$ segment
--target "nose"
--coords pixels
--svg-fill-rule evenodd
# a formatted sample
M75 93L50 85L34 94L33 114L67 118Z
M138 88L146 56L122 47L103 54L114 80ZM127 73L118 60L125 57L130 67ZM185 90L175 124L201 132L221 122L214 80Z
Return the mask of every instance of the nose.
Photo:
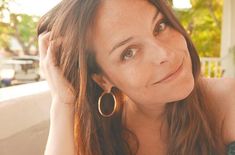
M159 40L154 39L154 40L149 42L149 46L147 50L149 52L149 56L150 62L154 64L155 65L162 65L166 63L168 63L172 61L173 58L174 60L174 53L171 48L170 48L168 43L159 41Z

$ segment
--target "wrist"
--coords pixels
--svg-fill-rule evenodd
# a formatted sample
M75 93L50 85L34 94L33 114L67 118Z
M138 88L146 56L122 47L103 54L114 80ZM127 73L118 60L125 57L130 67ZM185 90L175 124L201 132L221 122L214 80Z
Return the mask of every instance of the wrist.
M62 96L56 95L52 95L52 103L59 104L74 105L75 99L74 97Z
M73 116L74 114L74 105L75 104L71 103L66 102L68 103L57 101L59 100L52 100L52 102L50 110L50 115L52 118L56 118L54 117L58 118L60 116L64 115L69 116Z

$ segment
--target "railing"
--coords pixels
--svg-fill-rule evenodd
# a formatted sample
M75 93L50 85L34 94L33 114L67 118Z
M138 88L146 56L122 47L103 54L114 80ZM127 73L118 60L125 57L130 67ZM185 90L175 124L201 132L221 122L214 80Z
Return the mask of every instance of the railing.
M201 60L201 64L202 74L206 77L222 77L224 72L223 68L222 70L221 62L221 58L205 57L201 57L200 60Z

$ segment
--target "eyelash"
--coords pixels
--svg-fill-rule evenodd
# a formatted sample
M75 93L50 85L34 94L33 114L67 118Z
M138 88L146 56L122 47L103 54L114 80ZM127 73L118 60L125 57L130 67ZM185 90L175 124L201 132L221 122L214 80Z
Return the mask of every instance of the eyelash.
M154 29L154 30L153 34L154 32L154 36L156 36L160 33L166 30L166 29L169 24L168 20L166 18L162 18L164 19L159 20L159 23L158 21ZM127 47L129 48L125 49L121 55L121 61L127 61L125 58L125 57L129 50L133 50L134 48L135 52L134 50L135 53L133 57L134 57L138 49L135 47ZM165 24L163 25L165 26L163 30L160 31L159 28L160 30L160 26L161 24ZM157 31L156 33L156 29L158 29Z
M160 33L166 30L166 29L169 25L169 23L167 19L166 18L162 18L164 19L159 20L159 23L158 21L154 29L154 36L156 36ZM160 25L163 24L164 24L164 29L160 31L159 28L160 30Z

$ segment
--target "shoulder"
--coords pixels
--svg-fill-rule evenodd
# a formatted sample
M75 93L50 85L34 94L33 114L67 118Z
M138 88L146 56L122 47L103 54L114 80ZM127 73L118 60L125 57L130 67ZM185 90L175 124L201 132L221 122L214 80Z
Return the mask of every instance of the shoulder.
M235 100L234 95L235 97L235 78L203 78L203 80L206 86L208 91L210 91L209 93L215 97L219 100L224 101L233 101Z
M222 112L220 116L222 120L223 118L223 127L222 125L224 142L227 144L233 142L231 141L235 141L235 78L204 78L203 80L205 83L208 94L213 98L215 109L219 109L217 110Z

